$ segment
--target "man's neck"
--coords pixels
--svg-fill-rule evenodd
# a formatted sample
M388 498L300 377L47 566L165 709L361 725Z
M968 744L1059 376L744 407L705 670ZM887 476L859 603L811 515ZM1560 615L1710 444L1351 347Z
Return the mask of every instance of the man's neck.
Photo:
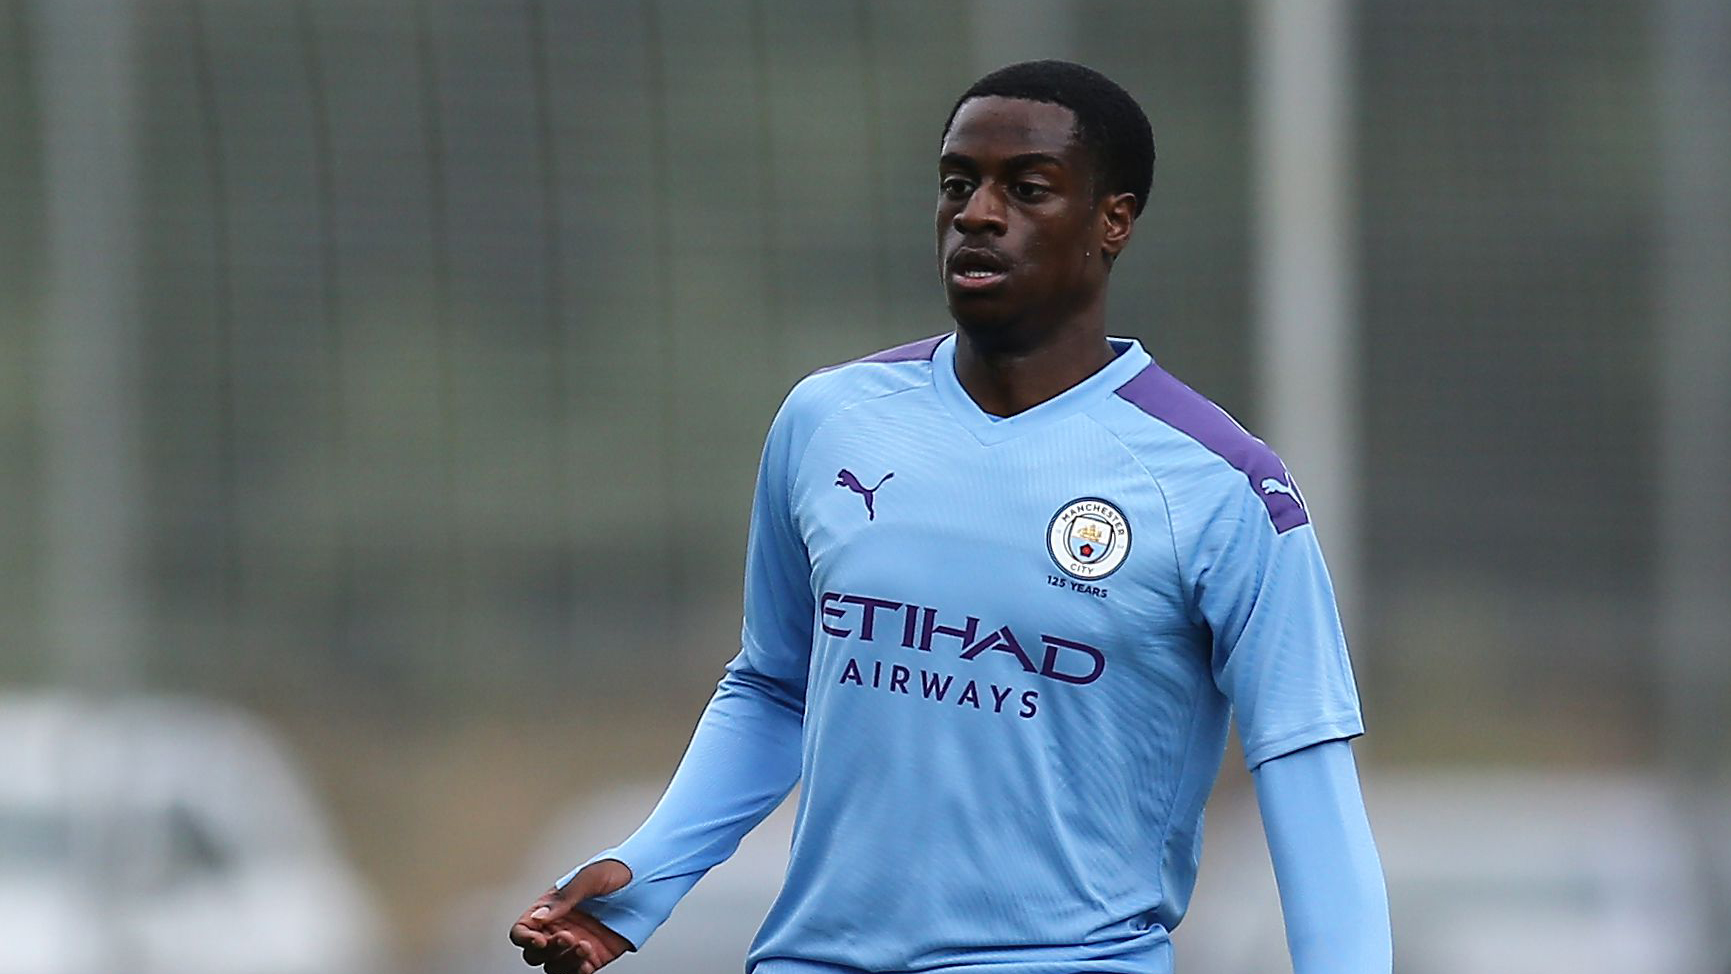
M1006 347L971 337L965 327L957 330L955 365L958 381L972 400L987 414L1003 417L1013 416L1061 394L1099 371L1116 356L1106 337L1103 318L1085 327L1066 327L1053 330L1044 339L1030 344Z

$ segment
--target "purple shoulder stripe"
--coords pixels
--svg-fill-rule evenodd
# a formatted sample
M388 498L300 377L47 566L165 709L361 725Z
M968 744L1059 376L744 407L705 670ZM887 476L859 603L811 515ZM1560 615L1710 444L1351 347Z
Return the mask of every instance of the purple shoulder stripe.
M880 351L864 357L817 370L821 373L848 365L870 362L887 363L931 360L937 347L944 339L950 336L946 333Z
M1116 394L1151 416L1180 431L1242 472L1265 507L1278 534L1309 522L1303 499L1281 459L1264 443L1248 432L1222 409L1153 363L1116 390Z

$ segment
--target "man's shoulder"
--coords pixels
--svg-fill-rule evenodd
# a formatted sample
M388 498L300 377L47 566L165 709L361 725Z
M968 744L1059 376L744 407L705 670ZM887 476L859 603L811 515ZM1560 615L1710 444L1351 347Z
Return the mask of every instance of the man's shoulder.
M1117 389L1110 423L1126 445L1162 483L1163 489L1241 497L1247 489L1263 505L1277 532L1309 522L1301 494L1282 460L1269 445L1249 431L1227 411L1156 364L1152 363Z
M946 333L932 336L878 351L860 358L818 369L813 375L836 372L857 366L884 365L900 363L929 363L933 360L937 347L950 335Z
M788 394L783 411L808 420L819 419L854 404L930 384L932 361L935 349L948 335L940 335L886 349L846 362L821 368L804 377Z

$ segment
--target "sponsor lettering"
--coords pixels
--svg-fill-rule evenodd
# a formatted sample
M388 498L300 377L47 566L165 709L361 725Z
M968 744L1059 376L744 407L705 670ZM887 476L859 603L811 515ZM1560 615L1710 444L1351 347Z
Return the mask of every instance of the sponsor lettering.
M989 652L1010 655L1024 672L1067 684L1082 685L1093 683L1104 673L1107 661L1102 651L1088 644L1045 633L1039 634L1039 642L1030 642L1006 625L987 629L980 616L943 614L938 608L861 595L826 592L820 598L819 625L824 634L871 643L895 640L902 648L930 653L954 653L963 661L976 661Z
M1103 675L1108 661L1099 649L1088 644L1043 632L1035 640L1006 624L994 626L977 615L941 612L937 607L849 593L826 592L820 597L818 622L823 633L834 638L898 647L908 651L970 663L993 660L1030 675L1073 686L1091 685ZM946 672L936 666L878 660L863 663L857 656L847 657L838 682L976 711L1031 719L1039 713L1040 691Z
M855 657L848 657L838 683L902 694L937 703L949 703L955 706L996 714L1010 713L1021 719L1030 719L1038 714L1039 690L1023 690L1018 697L1014 687L969 680L962 682L956 692L950 692L958 686L955 676L894 663L886 668L882 661L874 661L868 668ZM1014 696L1015 704L1006 710Z

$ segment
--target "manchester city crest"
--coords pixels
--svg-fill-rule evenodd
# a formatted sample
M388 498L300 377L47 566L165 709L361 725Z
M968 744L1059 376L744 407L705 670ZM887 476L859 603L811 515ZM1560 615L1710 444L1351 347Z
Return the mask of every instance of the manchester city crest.
M1091 580L1103 578L1116 570L1127 557L1131 541L1130 528L1122 511L1111 502L1098 498L1081 498L1066 505L1054 516L1049 527L1047 540L1049 552L1055 563L1066 573L1078 579Z

